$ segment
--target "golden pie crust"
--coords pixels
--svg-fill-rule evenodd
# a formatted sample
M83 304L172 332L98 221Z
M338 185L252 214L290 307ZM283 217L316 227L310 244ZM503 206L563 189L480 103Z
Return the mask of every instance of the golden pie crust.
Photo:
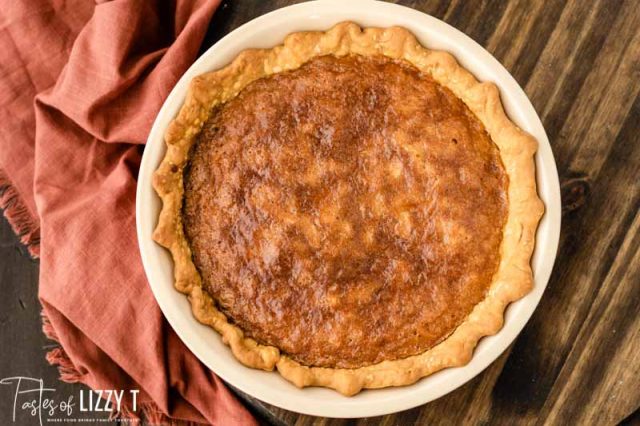
M502 326L504 308L511 302L523 297L532 287L532 272L529 264L535 241L535 231L543 210L543 204L537 196L533 156L537 146L536 141L513 124L504 113L496 86L490 83L480 83L448 53L428 50L421 46L410 32L400 27L362 29L354 23L344 22L327 31L295 33L288 36L283 45L272 49L244 51L229 65L220 70L202 75L193 80L184 105L166 132L167 154L154 175L154 187L162 199L163 206L154 236L157 242L170 250L175 264L175 287L189 297L195 317L219 332L238 360L250 367L271 370L276 367L280 374L298 386L326 386L347 395L353 395L362 389L406 385L446 367L459 366L468 362L479 339L497 332ZM461 100L482 125L496 146L508 179L506 220L499 249L500 256L495 274L484 296L465 319L441 341L423 351L396 359L370 358L361 363L356 359L333 359L325 353L311 359L299 354L284 355L277 347L260 344L248 336L252 330L243 330L228 320L204 286L202 278L195 265L191 246L185 235L183 208L185 193L184 170L188 163L192 147L215 109L233 100L244 88L259 79L325 62L332 66L331 59L321 59L328 55L349 62L351 57L386 58L408 62L427 78L431 79ZM325 367L302 365L307 361L312 365L330 365ZM399 337L402 331L399 327L396 332Z

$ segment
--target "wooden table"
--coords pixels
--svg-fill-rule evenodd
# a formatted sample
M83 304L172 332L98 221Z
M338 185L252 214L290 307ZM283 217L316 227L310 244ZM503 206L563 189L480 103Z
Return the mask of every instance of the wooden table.
M490 368L462 387L433 403L393 415L356 421L360 424L406 425L413 424L536 424L613 424L625 420L630 423L640 422L640 187L640 7L637 1L478 1L417 0L400 2L448 22L484 46L511 72L530 97L545 126L555 154L562 186L563 206L562 235L554 272L538 309L515 343ZM0 371L24 364L36 373L54 380L56 372L44 363L43 338L39 333L36 291L36 265L13 249L18 246L3 221L0 234L0 281L4 295L0 316L3 353ZM224 2L214 18L204 48L238 26L269 11L298 1L233 0ZM258 417L273 424L350 424L354 421L311 418L276 408L239 394ZM34 336L17 339L18 332ZM14 346L4 353L9 339Z

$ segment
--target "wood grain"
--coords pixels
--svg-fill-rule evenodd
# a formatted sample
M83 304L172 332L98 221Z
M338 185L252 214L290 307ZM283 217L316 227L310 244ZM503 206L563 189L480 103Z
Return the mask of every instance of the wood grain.
M276 408L237 392L263 422L281 425L359 425L540 424L563 425L640 424L640 5L637 0L536 1L526 0L415 0L397 1L448 22L481 44L506 66L527 93L546 126L559 169L563 202L563 227L557 260L549 285L534 316L514 344L484 372L459 389L425 406L383 417L346 420L314 418ZM3 351L0 364L0 375L19 374L41 377L64 393L75 394L79 385L56 383L57 371L45 363L44 355L50 344L40 332L36 265L9 232L6 222L0 221L0 284L4 295L0 309L0 339ZM238 26L264 13L299 1L275 0L226 0L214 16L203 50ZM0 411L7 413L9 398L0 398Z
M46 352L58 346L56 343L47 339L42 332L40 316L41 308L38 298L38 262L30 259L28 252L15 235L5 218L0 213L0 291L2 295L0 299L0 379L19 376L42 379L46 388L54 388L56 397L61 400L72 396L76 399L80 389L87 392L88 388L81 384L70 384L59 381L59 373L57 368L48 364L45 358ZM0 425L11 424L15 390L12 386L0 385ZM28 411L17 409L15 425L29 425L38 424L38 420L30 415ZM87 413L83 417L105 422L108 418L108 413Z
M425 12L451 24L479 42L507 68L525 90L542 119L549 136L560 173L563 201L563 227L557 261L549 286L533 318L510 349L478 377L452 393L430 404L390 416L355 420L323 419L298 415L242 396L274 423L304 425L380 424L384 425L429 424L610 424L639 421L640 387L640 8L637 1L544 1L512 0L506 1L416 0L396 2ZM225 2L213 22L207 40L209 44L240 25L264 13L299 1L238 0Z

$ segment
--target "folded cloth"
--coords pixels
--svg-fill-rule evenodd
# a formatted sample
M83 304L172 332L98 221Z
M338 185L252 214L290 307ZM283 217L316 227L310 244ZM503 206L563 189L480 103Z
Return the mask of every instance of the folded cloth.
M133 412L130 398L122 414L134 419L143 412L151 422L187 421L216 424L254 424L252 417L214 374L201 364L182 343L164 319L146 281L137 249L134 211L136 178L144 142L153 120L168 92L194 59L219 0L194 0L154 1L120 0L93 3L85 0L17 0L4 3L0 15L0 206L33 256L41 255L39 296L43 306L44 330L62 346L47 354L50 361L59 365L62 379L84 383L95 389L139 389L137 412Z

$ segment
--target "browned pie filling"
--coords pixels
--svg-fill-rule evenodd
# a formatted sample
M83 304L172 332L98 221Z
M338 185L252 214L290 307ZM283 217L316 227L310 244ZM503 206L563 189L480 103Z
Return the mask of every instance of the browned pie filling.
M485 295L499 262L502 233L506 217L508 180L497 149L480 122L453 93L406 63L385 58L325 56L313 60L298 69L253 82L236 97L213 112L191 153L190 167L185 171L184 228L205 287L228 318L258 342L275 346L304 365L353 368L422 353L451 334Z

